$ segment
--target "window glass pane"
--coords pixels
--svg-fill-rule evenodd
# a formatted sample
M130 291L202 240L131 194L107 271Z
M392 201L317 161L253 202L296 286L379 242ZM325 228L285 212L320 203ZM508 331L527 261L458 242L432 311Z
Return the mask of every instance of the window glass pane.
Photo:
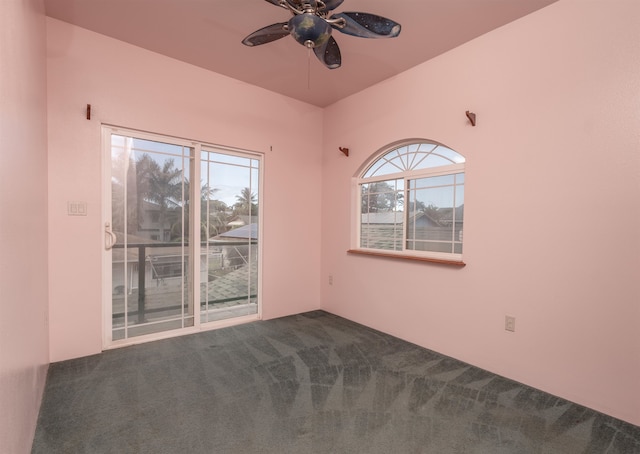
M162 331L168 326L186 327L193 325L191 291L185 283L190 279L189 266L189 238L185 223L188 216L189 165L191 149L171 144L143 140L132 137L112 136L116 141L111 153L112 179L113 230L118 238L112 253L112 270L111 327L113 339L123 339L139 335Z
M111 144L112 148L117 147L124 147L125 145L125 137L113 134L111 136Z
M418 152L418 151L424 153L429 153L434 150L437 146L436 144L426 143L419 143L415 144L412 144L406 147L413 153Z
M249 158L238 156L226 154L215 152L209 152L208 160L220 163L233 164L240 166L250 167L253 160Z
M241 194L242 189L251 187L250 176L250 170L246 167L242 167L209 161L206 170L202 170L202 178L207 178L210 183L209 187L216 199L225 203L227 207L233 208L240 200L238 198ZM249 190L255 195L257 188Z
M202 192L201 229L205 230L207 237L205 250L206 254L201 260L201 270L206 277L201 284L200 294L201 322L205 323L242 315L255 314L257 310L258 266L259 167L260 161L254 158L231 155L209 151L207 160L202 160L201 177L206 184L207 190Z
M464 186L459 185L455 187L455 196L456 214L456 218L463 219L464 194Z
M257 222L257 214L259 210L259 205L258 200L260 199L259 186L259 169L253 168L250 175L251 180L250 181L250 186L251 190L255 195L256 199L255 204L255 211L252 216L252 222Z
M379 168L385 164L385 162L383 161L377 161L365 172L364 177L369 177L374 176Z
M447 241L449 242L453 241L454 233L452 226L445 223L440 223L423 214L418 214L413 221L408 231L407 235L407 239Z
M439 146L433 153L440 155L445 158L455 163L465 163L465 158L459 154L452 150L448 148L443 146Z
M454 184L454 175L443 175L441 176L423 178L417 179L412 182L414 188L421 188L434 187Z
M182 238L181 229L183 218L183 210L188 191L187 183L189 178L188 169L188 159L183 159L179 156L170 156L163 153L132 151L130 155L129 174L132 178L127 188L130 199L136 202L129 209L130 216L129 235L135 235L139 240L143 238L164 242L175 241Z
M402 224L384 223L374 217L373 222L361 224L361 240L360 247L387 250L391 250L402 251Z
M461 253L464 201L464 173L429 176L429 173L442 173L445 167L465 162L465 158L451 149L435 143L424 142L404 145L391 150L376 159L361 178L418 171L425 175L408 181L405 194L404 178L396 178L377 182L363 181L360 187L360 247L381 249L408 250L451 253ZM405 235L407 242L399 245Z
M450 165L453 163L448 159L444 158L434 153L427 156L424 160L422 160L419 166L416 166L416 169L431 168Z
M409 153L409 149L405 148L404 149L400 149L396 151L398 156L396 159L397 164L403 171L410 168L411 162L413 157L413 153Z
M406 145L392 150L378 158L370 168L363 175L364 178L383 175L405 171L431 168L445 166L457 163L465 163L465 158L454 151L444 146L431 143L419 143Z
M451 214L454 201L454 186L441 186L443 187L417 189L410 192L410 199L418 209L429 214L433 217L439 219L444 215L451 219Z
M410 181L409 200L409 216L407 228L407 240L416 240L407 243L407 249L420 251L443 252L453 253L453 241L460 241L457 234L462 228L462 219L464 194L462 185L454 185L454 175L444 175Z
M137 220L136 213L132 211L136 207L137 195L127 193L127 186L136 184L135 174L127 172L129 165L127 154L124 148L124 141L121 147L112 146L111 153L111 185L112 215L111 228L116 234L118 244L124 244L125 237L124 233L128 230L124 223L129 223L132 231L137 224ZM118 255L120 251L115 251L113 255Z
M365 185L361 185L361 201L362 213L372 213L390 211L398 211L402 209L404 196L404 180L400 179L398 180L390 180L370 183Z
M133 150L140 152L149 152L166 153L174 155L182 155L184 151L184 147L168 143L147 140L136 138L132 138L132 146Z
M397 156L392 159L382 159L369 169L365 175L365 177L382 176L397 173L403 171L403 165L401 161L400 162Z
M389 180L361 185L361 238L360 247L388 250L402 250L402 243L404 216L402 209L404 194L404 180Z
M407 249L418 251L429 252L452 253L452 243L442 242L420 241L414 241L412 242L408 242L407 241L408 245Z

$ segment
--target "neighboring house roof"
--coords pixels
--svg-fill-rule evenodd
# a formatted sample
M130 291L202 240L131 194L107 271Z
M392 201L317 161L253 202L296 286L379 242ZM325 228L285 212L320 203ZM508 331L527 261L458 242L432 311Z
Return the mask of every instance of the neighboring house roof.
M201 297L200 301L206 301L207 299L216 307L216 300L228 300L234 298L238 298L238 303L242 304L247 302L247 285L249 282L251 296L257 294L257 281L250 277L257 276L258 262L255 258L248 264L243 265L231 272L206 283L206 287L208 290L208 299L205 290L205 286L201 286L200 293ZM233 303L228 304L233 306Z
M438 219L441 221L446 221L451 222L453 218L452 214L454 209L452 208L440 208L438 211ZM456 222L461 222L463 219L464 208L464 204L455 208L455 214Z
M389 211L385 212L374 212L361 214L361 222L365 224L400 224L404 222L404 211ZM411 215L410 221L418 220L424 218L434 224L439 224L445 222L451 223L452 220L453 208L439 208L437 218L424 211L419 211ZM464 205L455 208L456 222L462 222L463 218Z
M378 212L366 213L361 215L361 222L369 224L401 224L404 220L404 211L388 211L386 212Z
M210 242L221 241L232 241L240 239L245 239L258 240L258 223L253 223L248 225L247 225L233 229L227 232L220 234L209 239Z
M246 215L237 215L226 225L231 226L240 226L252 224L256 219L257 218L256 216Z

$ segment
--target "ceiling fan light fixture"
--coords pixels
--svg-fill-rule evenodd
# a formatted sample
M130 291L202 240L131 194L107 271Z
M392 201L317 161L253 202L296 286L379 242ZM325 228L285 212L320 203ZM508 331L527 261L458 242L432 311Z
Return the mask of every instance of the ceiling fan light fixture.
M308 48L320 48L330 39L332 27L323 19L312 13L304 13L292 17L288 23L288 28L292 37L299 43Z
M252 33L243 39L242 43L248 46L256 46L272 42L290 34L298 43L313 51L319 61L329 69L336 69L341 66L342 58L338 44L331 34L333 28L345 34L363 38L393 38L399 35L401 28L399 23L375 14L359 12L348 12L333 14L333 10L342 4L344 0L265 0L270 3L288 10L293 16L288 22L278 23L264 27Z

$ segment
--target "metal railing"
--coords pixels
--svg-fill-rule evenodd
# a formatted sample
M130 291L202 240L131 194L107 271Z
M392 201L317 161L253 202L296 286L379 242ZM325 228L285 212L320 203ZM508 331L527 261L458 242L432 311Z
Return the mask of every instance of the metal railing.
M124 310L128 316L137 316L137 324L146 323L146 314L177 310L181 310L182 305L177 305L165 306L158 308L146 308L146 272L147 260L152 268L151 256L147 256L147 249L164 248L188 248L189 243L117 243L112 246L113 249L121 249L125 250L133 249L137 249L138 255L137 261L138 271L138 281L137 310L129 312L126 303ZM223 247L252 246L257 244L256 240L249 241L221 241L213 243L209 242L202 242L200 246L204 248L208 246ZM210 301L200 302L200 306L210 303L222 303L247 299L254 299L258 295L250 294L251 295L228 298L223 298ZM112 313L112 319L124 317L125 313ZM128 260L125 252L124 263L128 267Z

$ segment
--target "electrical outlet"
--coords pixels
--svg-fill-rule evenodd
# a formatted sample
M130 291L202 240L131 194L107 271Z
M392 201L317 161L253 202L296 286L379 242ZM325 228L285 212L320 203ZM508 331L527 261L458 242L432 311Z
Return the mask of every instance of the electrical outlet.
M329 285L333 285L333 276L331 275L329 275L328 280Z
M505 330L512 332L515 332L515 317L509 316L505 316Z

